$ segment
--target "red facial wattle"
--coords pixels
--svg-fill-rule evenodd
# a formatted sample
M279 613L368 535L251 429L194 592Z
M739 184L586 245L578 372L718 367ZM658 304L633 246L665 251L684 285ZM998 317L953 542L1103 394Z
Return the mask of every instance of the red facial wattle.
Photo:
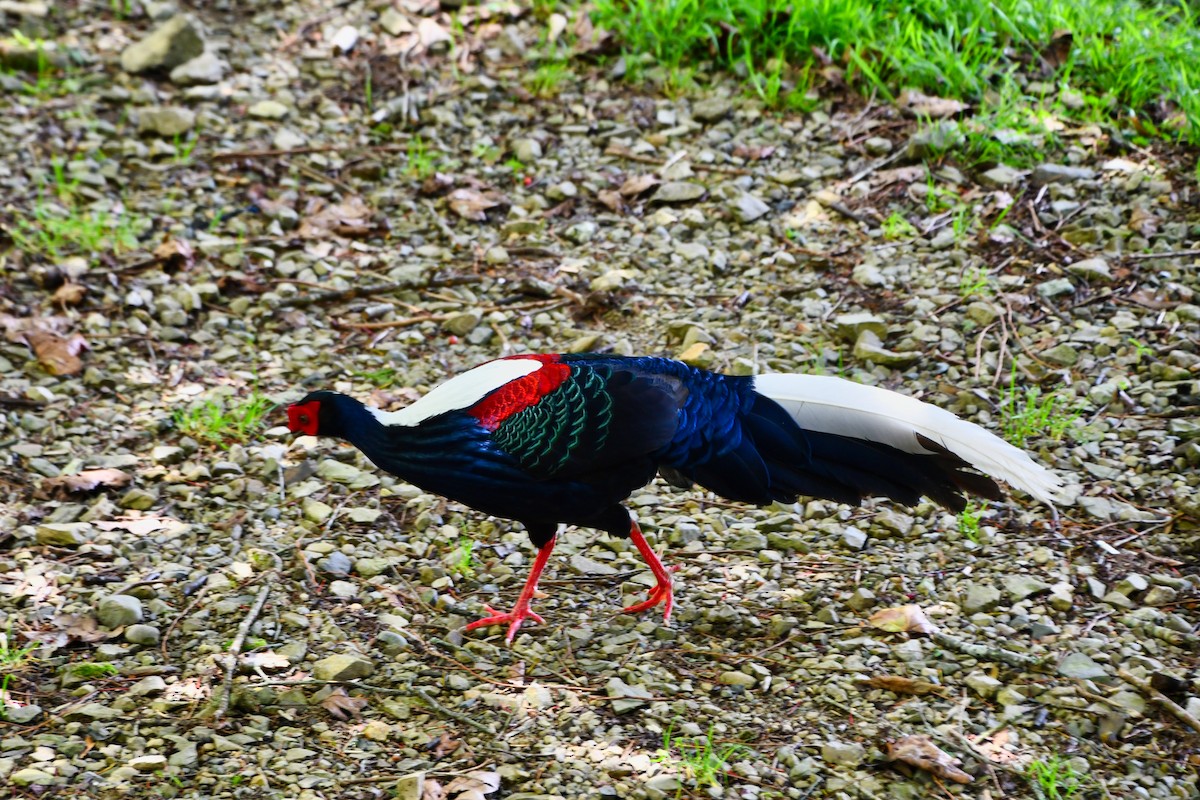
M287 410L289 431L314 436L318 435L320 402L315 400L308 403L291 405Z

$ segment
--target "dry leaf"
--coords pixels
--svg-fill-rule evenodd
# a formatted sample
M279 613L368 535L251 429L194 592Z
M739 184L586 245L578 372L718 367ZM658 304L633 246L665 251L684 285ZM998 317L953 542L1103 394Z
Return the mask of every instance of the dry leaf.
M362 199L356 196L351 196L338 204L321 208L303 219L298 230L298 235L303 238L323 238L331 234L347 237L368 235L374 228L371 217L372 212Z
M291 664L287 658L272 651L243 653L239 657L241 664L245 669L256 672L271 671L281 671L289 668Z
M1129 221L1126 225L1130 230L1144 237L1148 238L1154 235L1158 230L1160 221L1158 217L1151 212L1141 207L1134 207L1131 212Z
M600 190L597 194L597 200L603 205L611 211L615 213L623 213L626 208L625 203L620 194L616 191L610 189Z
M67 636L69 640L90 643L101 641L117 636L119 632L101 630L95 617L88 615L80 615L62 614L53 618L54 624Z
M41 482L38 492L39 497L62 497L69 493L88 492L100 488L120 488L130 484L132 477L126 472L113 468L85 470L76 474L49 478Z
M969 105L954 99L931 96L914 89L904 89L898 99L897 104L901 110L913 117L925 117L937 119L954 116L968 109Z
M485 800L485 795L498 791L500 786L500 777L498 773L487 771L475 771L457 777L444 787L449 800Z
M961 784L971 783L974 778L957 767L962 762L937 747L927 735L911 735L896 741L887 742L887 759L891 761L899 761L929 772L939 777Z
M438 44L452 41L452 37L443 26L430 17L424 17L417 23L417 33L421 46L427 50Z
M619 194L624 197L634 197L645 193L661 184L661 179L657 176L653 174L645 174L628 177L618 190Z
M911 604L903 606L883 609L872 614L868 621L873 627L890 632L906 632L932 634L938 629L932 624L918 605Z
M1040 54L1047 73L1054 71L1068 60L1073 46L1073 33L1068 30L1056 30L1053 34L1050 41Z
M466 219L476 221L486 221L486 211L501 205L507 205L507 200L497 192L491 191L482 192L467 188L459 188L448 195L449 207L458 215Z
M1007 728L999 731L986 740L980 740L974 735L966 735L966 739L974 744L976 750L993 762L1005 764L1017 763L1026 760L1019 754L1010 749L1010 742L1013 733Z
M774 146L754 146L738 145L734 147L731 155L737 158L741 158L750 161L754 161L763 160L773 155L777 148Z
M453 176L438 172L426 178L422 183L419 189L419 193L424 196L441 196L453 188L455 182Z
M212 693L211 686L200 677L184 679L168 685L163 695L163 699L169 702L202 702L208 699Z
M159 244L153 251L153 256L161 261L163 271L168 273L190 269L194 264L194 251L192 245L184 239L169 239Z
M69 282L67 282L58 287L52 296L52 302L61 306L75 306L81 304L87 293L87 287L83 285Z
M420 800L445 800L446 796L445 790L437 780L431 778L427 778L423 781L422 788L422 792Z
M335 690L319 704L338 720L361 719L361 710L368 705L368 700L363 697L352 697L347 694L344 688L340 687Z
M433 759L438 760L452 753L460 747L461 741L455 739L448 733L444 732L436 739L429 743L428 748L431 750Z
M89 347L86 341L79 333L65 337L43 330L34 330L25 334L24 339L46 371L52 375L61 376L76 374L82 370L84 364L78 354Z
M946 691L945 687L928 682L900 676L881 675L859 682L865 686L882 689L899 694L920 695L934 694L945 695Z

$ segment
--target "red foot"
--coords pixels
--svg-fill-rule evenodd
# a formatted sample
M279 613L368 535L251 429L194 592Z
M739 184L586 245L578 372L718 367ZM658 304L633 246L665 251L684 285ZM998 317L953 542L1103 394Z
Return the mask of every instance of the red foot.
M540 624L545 624L543 618L529 608L529 603L519 603L511 612L506 613L498 612L486 604L484 607L490 616L481 619L470 623L465 627L467 631L488 626L509 624L506 636L506 642L510 644L525 618L530 618Z
M673 602L672 582L669 573L675 571L679 567L665 568L644 537L636 522L631 520L630 537L656 578L657 582L647 600L625 608L627 613L638 613L649 609L661 603L665 604L663 620L665 625L669 625Z
M530 618L541 624L545 624L543 618L530 609L530 602L536 590L538 581L555 546L556 538L551 538L539 551L526 582L512 611L508 613L497 612L489 606L484 605L490 616L470 623L465 627L468 631L487 626L508 624L506 643L511 644L516 633L525 619Z

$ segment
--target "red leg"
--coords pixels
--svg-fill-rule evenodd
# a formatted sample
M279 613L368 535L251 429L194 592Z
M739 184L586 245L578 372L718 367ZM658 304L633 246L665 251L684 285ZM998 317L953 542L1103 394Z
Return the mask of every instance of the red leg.
M623 610L630 613L637 613L653 607L661 602L665 603L664 624L669 624L673 603L672 583L669 573L678 567L665 568L656 554L645 539L636 522L631 519L630 538L639 551L654 575L657 582L648 599L640 603L628 607Z
M484 605L490 616L470 623L466 627L466 631L486 626L509 624L506 641L510 645L524 618L531 618L540 624L545 624L543 618L530 609L530 602L536 590L539 579L555 546L556 537L552 537L545 545L540 548L525 584L512 611L508 613L497 612L489 606Z

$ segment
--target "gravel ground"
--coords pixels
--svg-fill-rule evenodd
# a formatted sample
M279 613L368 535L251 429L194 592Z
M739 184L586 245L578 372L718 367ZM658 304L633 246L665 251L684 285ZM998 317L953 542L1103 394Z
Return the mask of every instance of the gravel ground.
M626 82L576 19L540 19L513 5L465 8L457 26L433 2L212 2L186 20L169 4L143 3L152 15L114 16L111 4L0 4L0 16L56 46L43 59L73 67L38 81L7 47L0 143L1 225L15 241L0 268L0 615L4 628L0 776L19 797L538 798L1199 797L1200 505L1198 194L1187 153L1142 147L1100 127L1065 127L1030 143L1046 160L1032 169L972 164L955 156L966 125L923 129L897 110L828 93L809 114L774 114L700 67L706 89L674 98ZM462 634L484 603L511 604L532 558L523 532L379 474L350 447L289 436L278 409L235 430L229 420L327 386L398 408L452 373L505 353L558 350L666 354L727 372L827 372L916 395L1016 438L1071 481L1076 501L1053 512L1020 496L958 518L932 506L803 504L754 510L654 483L630 500L650 539L678 570L674 622L619 613L653 583L633 548L586 530L567 530L542 584L545 626L527 625L510 649L498 628ZM580 54L567 72L538 66L550 52Z

